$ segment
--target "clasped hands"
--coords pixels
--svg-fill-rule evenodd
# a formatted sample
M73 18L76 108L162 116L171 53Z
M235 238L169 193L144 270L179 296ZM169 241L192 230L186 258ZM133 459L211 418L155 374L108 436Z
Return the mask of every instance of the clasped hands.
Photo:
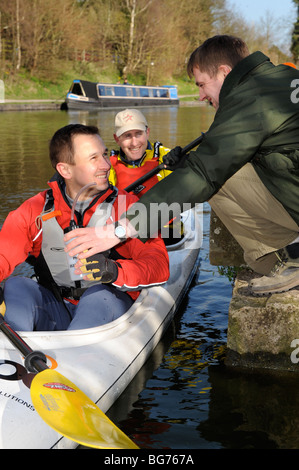
M97 253L107 251L118 243L120 242L114 234L114 225L110 224L102 227L92 227L78 228L65 234L64 239L67 244L65 251L71 256L76 256L80 259L87 258Z

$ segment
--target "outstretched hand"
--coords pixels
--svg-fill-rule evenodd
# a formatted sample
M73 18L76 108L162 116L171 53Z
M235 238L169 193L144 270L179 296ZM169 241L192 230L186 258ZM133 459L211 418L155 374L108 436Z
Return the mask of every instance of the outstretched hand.
M121 242L119 238L114 233L114 224L108 224L103 226L78 228L65 234L64 239L67 244L65 251L71 256L77 256L79 260L95 255L97 253L101 253L107 251ZM137 232L127 219L122 219L121 223L126 227L127 238L137 237Z

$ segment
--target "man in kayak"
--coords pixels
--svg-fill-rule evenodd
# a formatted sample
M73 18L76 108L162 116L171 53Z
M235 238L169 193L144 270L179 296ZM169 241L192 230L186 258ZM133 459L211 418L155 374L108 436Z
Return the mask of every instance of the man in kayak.
M98 132L97 127L72 124L59 129L54 135L50 143L50 161L56 172L49 184L50 188L25 201L19 208L8 215L0 233L0 259L1 281L10 276L16 266L26 260L30 261L34 268L37 281L29 278L12 276L7 279L4 286L4 298L6 306L5 318L15 330L56 330L89 328L109 322L119 317L127 311L138 296L141 288L166 282L169 276L169 261L164 243L160 237L153 238L144 243L137 239L123 239L122 227L117 227L117 220L138 198L109 184L110 161L107 149ZM109 224L114 227L119 241L117 247L80 263L84 274L73 273L69 268L70 257L64 250L64 234L76 227L108 227Z
M112 150L110 158L112 166L110 173L109 181L120 189L124 189L163 162L163 156L167 154L170 149L163 147L159 140L153 143L149 141L150 130L145 116L138 109L126 109L116 114L115 119L115 129L114 138L121 150ZM172 172L165 169L160 171L158 174L153 176L142 184L135 188L134 193L140 197L156 183Z
M274 66L264 54L258 51L250 54L244 41L233 36L219 35L208 39L191 54L187 68L189 75L194 77L199 90L199 99L208 101L216 110L215 118L198 149L189 153L182 166L152 188L140 199L145 209L139 217L137 227L129 214L123 221L128 236L138 236L139 227L146 227L147 233L143 241L153 233L149 219L151 204L179 202L182 208L184 203L194 204L208 201L213 209L244 250L244 259L255 272L263 275L251 280L250 287L252 294L263 295L288 290L299 285L299 88L299 71L286 65ZM93 230L75 232L76 239L69 246L70 253L77 254L83 249L90 251L86 256L110 247L118 242L111 229L105 241L99 239ZM167 169L173 169L180 160L180 147L176 147L164 159Z
M162 145L159 141L153 142L149 141L150 128L144 115L138 109L125 109L115 115L115 129L114 138L120 149L119 151L111 150L110 161L112 165L109 178L110 183L121 189L125 189L150 172L163 162L163 157L171 150ZM163 239L166 245L171 245L178 242L183 233L183 227L179 215L169 224L165 234L163 232ZM131 191L139 197L139 198L158 182L169 175L171 171L162 168L158 173L146 179L143 183L138 185Z

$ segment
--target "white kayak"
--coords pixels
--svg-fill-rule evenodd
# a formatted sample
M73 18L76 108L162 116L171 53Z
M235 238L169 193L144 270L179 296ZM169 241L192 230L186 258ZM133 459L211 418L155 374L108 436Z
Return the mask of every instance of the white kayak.
M170 277L167 283L159 286L143 289L137 300L123 316L108 324L98 327L74 331L36 332L19 332L31 349L41 351L46 354L49 368L53 368L74 383L105 413L113 404L136 375L160 340L172 319L189 287L195 273L202 235L201 212L190 210L183 214L185 237L177 243L168 248L170 261ZM0 440L0 449L44 449L55 448L62 449L78 447L77 443L63 436L47 425L35 410L31 400L29 385L32 374L26 371L21 355L1 331L0 334L0 417L1 421Z

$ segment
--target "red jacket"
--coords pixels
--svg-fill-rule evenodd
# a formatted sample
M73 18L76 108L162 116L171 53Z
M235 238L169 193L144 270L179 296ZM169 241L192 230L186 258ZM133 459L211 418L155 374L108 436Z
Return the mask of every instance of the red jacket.
M0 282L11 275L17 265L25 261L29 255L38 256L41 249L42 233L38 224L40 215L44 209L47 191L45 190L27 200L17 209L9 213L0 232ZM169 261L164 242L159 236L144 243L137 239L130 239L115 248L122 258L118 259L119 271L118 278L113 284L123 290L128 289L128 293L134 299L138 298L139 293L136 289L166 282L169 277ZM48 183L53 191L55 209L62 214L55 216L62 229L69 227L71 209L65 200L59 186L59 182L54 178ZM113 206L115 213L115 221L131 205L137 201L137 197L120 190ZM85 212L81 226L86 226L97 206L107 198L114 191L112 186L103 195L95 197L89 207ZM136 290L130 293L130 289Z
M137 180L158 166L159 164L158 158L154 158L145 162L142 166L138 166L134 167L125 165L119 158L117 155L113 155L109 157L115 174L115 178L117 178L117 187L120 189L124 189ZM137 189L138 199L147 191L159 182L158 176L155 175L148 179L147 179L145 184L135 189L135 195ZM111 174L109 178L111 181L112 175L112 171L110 171Z

